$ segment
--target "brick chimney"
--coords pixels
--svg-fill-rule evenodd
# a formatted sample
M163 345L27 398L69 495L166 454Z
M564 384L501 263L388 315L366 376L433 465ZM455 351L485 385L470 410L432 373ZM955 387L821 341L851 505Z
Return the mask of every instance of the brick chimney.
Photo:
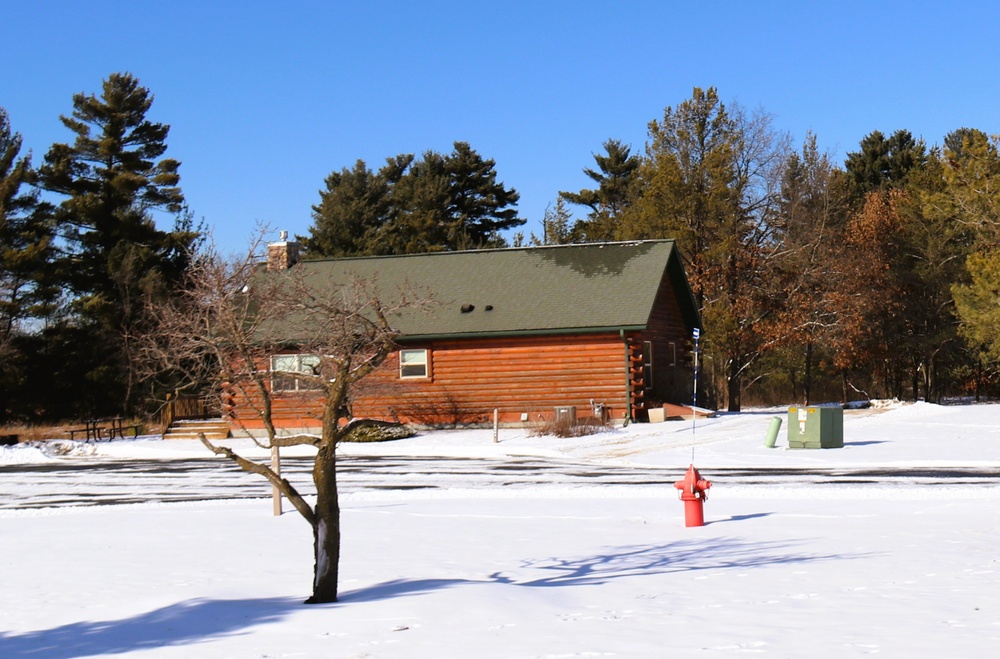
M290 268L300 261L300 255L301 245L296 242L288 240L288 231L281 231L279 235L279 242L269 243L267 247L267 270L272 271L282 271Z

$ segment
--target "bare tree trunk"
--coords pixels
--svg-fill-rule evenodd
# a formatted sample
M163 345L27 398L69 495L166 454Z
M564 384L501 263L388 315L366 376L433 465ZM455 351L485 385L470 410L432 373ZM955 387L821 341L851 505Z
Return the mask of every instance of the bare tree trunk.
M981 356L977 357L975 387L975 400L978 404L981 400L981 386L983 379L983 362Z
M811 402L812 367L813 347L812 341L811 340L806 343L805 358L805 369L803 393L804 393L804 404L808 406Z
M741 376L740 367L735 358L729 361L729 376L727 380L728 412L741 412Z
M340 513L336 475L336 442L326 442L320 447L314 463L313 477L317 490L317 500L314 508L315 518L313 525L315 565L314 572L313 595L305 602L309 604L337 602L340 547Z
M923 378L925 395L925 401L939 404L942 398L939 388L937 374L937 351L934 351L927 359L924 366Z

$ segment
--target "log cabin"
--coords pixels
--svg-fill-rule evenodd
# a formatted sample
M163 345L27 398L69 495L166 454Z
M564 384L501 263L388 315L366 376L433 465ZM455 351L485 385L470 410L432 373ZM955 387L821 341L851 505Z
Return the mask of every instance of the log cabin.
M690 336L701 320L676 247L672 240L659 240L432 253L402 256L301 260L298 244L284 240L268 246L268 269L303 268L311 281L344 282L351 277L376 280L383 291L408 284L428 292L435 301L430 312L401 316L396 322L398 349L353 392L350 411L353 417L389 420L425 426L490 424L496 415L502 425L534 424L565 415L575 419L592 416L615 423L647 420L650 408L691 400ZM320 394L297 388L295 377L274 378L274 419L284 430L296 432L319 426ZM271 357L271 370L294 372L308 365L309 356L289 351Z

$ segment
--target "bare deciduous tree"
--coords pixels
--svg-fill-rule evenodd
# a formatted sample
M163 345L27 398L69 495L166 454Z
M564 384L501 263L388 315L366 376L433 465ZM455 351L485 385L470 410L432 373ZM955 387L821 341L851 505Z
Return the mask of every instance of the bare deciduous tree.
M241 402L240 410L252 409L255 419L235 418L236 423L263 448L311 445L317 449L312 475L318 499L311 507L295 487L269 466L243 457L231 448L210 441L202 434L201 441L215 454L228 457L245 470L263 476L283 494L312 527L314 534L315 565L313 591L307 603L336 602L340 545L340 521L336 474L336 445L360 425L348 415L352 388L381 365L394 348L397 335L391 322L403 312L426 306L428 301L406 290L392 291L390 302L373 280L356 280L339 283L311 281L299 267L282 272L266 272L262 265L263 229L245 257L224 259L212 245L193 257L184 292L167 303L152 307L156 330L144 338L146 360L174 374L182 387L225 392ZM317 434L280 434L273 419L273 380L291 375L273 368L270 356L291 350L309 356L307 368L293 376L322 400L322 431ZM251 429L263 426L263 436L255 436Z

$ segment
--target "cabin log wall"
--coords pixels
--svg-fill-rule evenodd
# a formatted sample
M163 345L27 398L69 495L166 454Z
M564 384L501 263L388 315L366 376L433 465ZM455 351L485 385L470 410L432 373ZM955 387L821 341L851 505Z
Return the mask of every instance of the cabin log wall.
M394 353L355 399L353 414L431 425L491 422L494 408L503 424L521 422L525 414L529 422L552 420L556 407L576 406L578 418L592 416L591 401L602 404L621 417L626 408L624 351L621 336L609 334L591 335L461 340L405 344L407 349L429 349L431 370L428 378L402 379L398 378L398 353Z
M620 334L608 333L592 335L475 339L405 343L405 349L427 349L429 353L429 375L425 378L399 378L398 352L393 352L381 367L354 388L351 412L354 417L375 418L427 425L475 424L492 423L493 410L498 409L501 423L521 423L525 414L529 423L553 419L556 407L576 406L578 418L592 416L591 401L602 404L609 410L612 420L621 421L627 408L624 346ZM313 392L276 394L272 396L272 417L277 428L318 428L321 424L323 396ZM264 427L255 406L237 396L232 400L233 425L256 430Z
M646 329L642 333L641 341L648 341L652 343L653 357L653 380L646 404L667 402L678 403L689 402L692 386L690 356L692 345L688 330L684 323L675 293L670 285L669 280L665 277L660 286Z

